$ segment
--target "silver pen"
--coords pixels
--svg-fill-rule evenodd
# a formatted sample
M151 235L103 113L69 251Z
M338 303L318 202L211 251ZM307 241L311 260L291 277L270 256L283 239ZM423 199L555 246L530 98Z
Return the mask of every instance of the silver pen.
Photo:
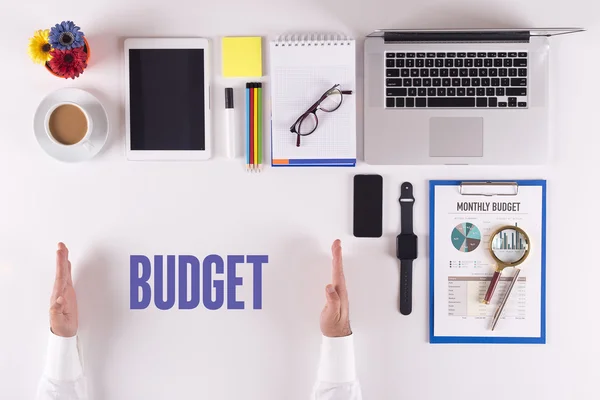
M515 268L515 272L513 278L510 283L503 298L500 303L493 317L491 327L492 332L495 328L503 311L504 308L513 288L518 279L521 269L519 268Z

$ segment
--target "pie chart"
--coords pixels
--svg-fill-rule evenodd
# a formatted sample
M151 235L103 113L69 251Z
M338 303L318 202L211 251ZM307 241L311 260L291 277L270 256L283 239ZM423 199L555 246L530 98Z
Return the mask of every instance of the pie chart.
M474 250L478 247L481 242L481 235L480 231L476 226L471 223L461 223L454 228L452 232L451 238L453 246L460 252L470 252Z

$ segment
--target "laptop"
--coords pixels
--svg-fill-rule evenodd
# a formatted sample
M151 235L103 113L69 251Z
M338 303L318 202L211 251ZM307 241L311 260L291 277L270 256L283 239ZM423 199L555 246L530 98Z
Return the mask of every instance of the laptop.
M396 165L401 164L494 164L545 164L549 154L549 37L583 31L577 28L554 29L479 30L378 30L369 35L364 43L365 58L364 89L365 93L364 138L365 161L370 164Z

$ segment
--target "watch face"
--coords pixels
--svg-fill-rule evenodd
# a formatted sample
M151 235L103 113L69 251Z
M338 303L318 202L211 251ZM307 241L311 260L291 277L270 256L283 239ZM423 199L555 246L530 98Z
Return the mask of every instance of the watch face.
M413 260L417 258L417 236L413 234L402 234L397 236L397 258L401 260Z

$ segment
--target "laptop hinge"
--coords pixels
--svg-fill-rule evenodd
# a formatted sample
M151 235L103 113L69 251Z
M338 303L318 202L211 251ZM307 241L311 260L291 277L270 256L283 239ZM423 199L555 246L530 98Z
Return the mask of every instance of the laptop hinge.
M445 43L468 42L474 43L479 42L529 42L531 36L529 31L489 31L471 32L467 31L463 32L459 31L437 32L411 32L392 31L388 32L384 32L384 43L429 42Z

